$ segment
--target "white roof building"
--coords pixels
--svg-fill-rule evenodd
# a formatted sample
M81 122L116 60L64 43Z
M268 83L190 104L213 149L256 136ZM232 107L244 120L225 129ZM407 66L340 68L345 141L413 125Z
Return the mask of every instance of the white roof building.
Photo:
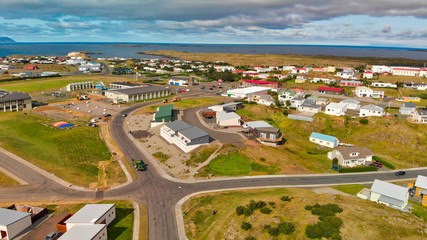
M105 224L109 224L115 219L116 215L115 208L115 204L87 204L77 212L71 217L65 221L66 227L67 225L67 230L70 229L76 225L82 225Z
M359 117L379 116L383 116L384 114L384 109L381 107L374 105L370 104L365 106L364 106L360 108L359 115Z
M240 126L240 121L241 117L237 114L234 112L229 112L229 113L222 111L218 111L220 112L216 112L216 123L220 126Z
M31 215L31 213L27 213L8 209L0 208L0 239L4 239L6 240L13 239L20 233L32 224Z
M339 116L344 116L347 110L347 104L343 103L335 103L333 102L326 106L325 110L325 114Z
M96 224L94 225L78 225L74 226L66 231L59 239L60 240L106 240L108 239L107 234L107 229L106 224Z
M262 87L254 86L256 87L251 87L235 89L227 90L227 94L229 97L238 98L245 98L249 96L250 95L258 93L266 93L267 91L272 89L273 88L266 87Z
M352 99L346 99L341 101L340 102L340 103L345 104L347 104L347 109L358 110L360 109L361 103L359 101Z
M403 209L407 206L409 197L409 193L407 188L376 179L375 180L371 188L370 200L373 201L384 204L391 207L399 209Z
M269 127L274 128L274 127L266 122L262 121L253 121L251 122L246 122L244 125L244 127L248 127L252 129L259 128L265 128Z

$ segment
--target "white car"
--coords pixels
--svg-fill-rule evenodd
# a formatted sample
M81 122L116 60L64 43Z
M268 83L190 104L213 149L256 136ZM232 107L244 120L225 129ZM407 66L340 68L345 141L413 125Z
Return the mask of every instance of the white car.
M95 123L98 121L95 119L91 119L90 122Z

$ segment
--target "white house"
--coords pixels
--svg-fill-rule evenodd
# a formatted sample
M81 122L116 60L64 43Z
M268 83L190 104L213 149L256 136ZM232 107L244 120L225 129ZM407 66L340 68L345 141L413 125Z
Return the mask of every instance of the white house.
M372 65L372 69L371 67L372 72L376 73L391 72L391 67L383 65Z
M296 97L290 100L291 104L291 107L293 107L297 108L303 104L303 102L307 99L303 98Z
M280 90L278 93L278 100L283 103L296 97L299 98L304 98L305 96L305 92L301 91L298 91L285 89L284 90Z
M371 85L371 87L386 88L397 88L397 85L395 84L390 83L376 82L372 82Z
M335 158L339 159L338 160L338 164L342 166L350 167L354 167L360 165L364 165L372 162L373 152L369 149L365 147L359 147L353 146L355 147L339 147L336 149L330 152L328 152L328 158L332 160Z
M317 113L321 112L322 108L322 105L316 105L314 102L314 101L306 99L297 109L297 110L302 112Z
M260 87L256 86L254 87L241 88L235 89L227 90L227 95L228 97L237 98L246 98L250 96L251 95L256 94L267 93L267 91L272 89L273 88L265 87Z
M418 123L427 124L427 110L417 110L419 111L415 111L412 117L414 122Z
M364 78L371 79L373 78L373 74L375 74L371 71L365 71L363 75Z
M60 240L106 240L108 239L107 234L107 225L105 224L97 224L93 225L76 225L66 231L59 239Z
M401 108L400 106L399 112L400 114L405 115L413 115L415 113L416 109L416 104L412 102L405 102Z
M317 83L321 82L327 84L336 83L336 80L335 79L323 78L313 78L313 79L309 81L312 83Z
M388 206L396 209L403 210L408 205L409 193L408 188L403 187L398 185L375 179L370 191L370 195L369 200L379 203L384 204Z
M352 99L347 99L340 101L340 103L345 104L347 105L347 109L355 110L359 110L361 106L361 103L359 101Z
M356 88L356 96L359 97L365 97L380 98L384 98L385 94L384 95L384 91L377 91L372 89L368 87L361 86Z
M337 138L333 136L323 134L314 132L313 131L309 138L311 142L324 146L331 148L334 148L338 146L339 142Z
M330 104L326 106L325 113L326 114L330 115L341 116L345 115L345 114L347 110L347 104L341 103L330 103Z
M267 106L273 105L275 104L275 100L269 94L263 93L261 94L253 94L248 97L248 101L257 102L259 104L261 104Z
M392 69L392 73L393 75L402 76L419 76L420 69L419 68L415 68L399 67L393 67Z
M167 123L160 128L160 134L168 143L174 144L184 152L189 152L204 144L209 144L209 134L199 128L192 126L181 120L178 120L173 122Z
M330 103L329 99L325 98L313 97L309 97L306 99L314 102L314 104L322 106L325 106Z
M87 204L77 212L71 217L65 221L66 227L67 227L67 231L77 225L87 225L104 224L108 225L116 218L116 213L115 204Z
M371 105L368 105L361 107L359 113L359 117L365 117L376 116L380 116L380 117L384 115L384 109L381 107L375 105L369 104Z
M241 117L237 114L234 112L230 112L228 113L223 111L219 111L217 112L216 113L216 124L218 124L220 126L240 126L241 124Z
M23 231L32 224L31 215L31 213L27 213L8 209L0 208L0 239L5 240L10 240L14 239L17 235Z
M307 74L309 71L309 69L305 68L293 68L291 71L292 74Z

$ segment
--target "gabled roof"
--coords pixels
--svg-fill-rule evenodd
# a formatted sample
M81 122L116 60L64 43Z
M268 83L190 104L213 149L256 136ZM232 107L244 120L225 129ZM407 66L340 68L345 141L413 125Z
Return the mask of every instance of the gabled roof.
M427 177L420 175L419 174L415 183L415 186L418 187L425 189L427 189Z
M312 132L312 135L311 133L310 138L314 138L322 140L329 142L334 142L339 140L336 137L332 136L319 133L315 132Z
M416 108L416 104L412 102L405 102L404 105L404 107L409 108Z
M7 226L28 216L32 214L13 210L2 208L0 208L0 226Z
M116 205L114 204L87 204L77 212L71 217L67 220L66 219L65 223L94 223L98 220L111 209Z
M339 102L341 103L337 103L333 102L329 104L325 107L328 108L339 109L343 109L348 105L344 103Z
M360 108L362 109L376 111L380 111L380 112L384 110L384 109L380 107L375 105L369 104L370 105L366 105Z
M155 117L158 118L167 117L172 115L172 111L174 107L174 105L172 104L167 105L159 106L159 107L156 113L155 112Z
M192 126L185 122L181 120L178 120L173 122L167 123L164 125L166 126L172 130L176 132L189 128L193 127Z
M324 98L312 97L308 97L307 100L317 101L324 102L328 102L329 100Z
M404 187L376 179L375 180L371 188L371 192L374 192L388 197L396 200L404 202L405 201L408 194L408 189ZM394 205L396 204L391 203Z
M147 87L138 87L125 89L113 90L109 90L107 91L116 93L117 92L128 95L133 95L140 94L158 92L166 91L170 90L163 87L155 86L149 86Z
M189 128L179 131L180 134L184 136L190 140L191 140L206 136L208 136L210 135L206 132L197 127L192 126L194 127Z
M345 147L341 146L337 148L336 151L340 152L343 158L343 160L351 160L365 158L368 156L372 156L374 155L372 151L369 149L365 147L355 147L357 146L351 147ZM351 156L352 153L358 153L358 155L356 156Z
M240 119L241 117L237 114L233 112L227 113L223 111L220 111L216 113L216 117L218 121L223 121L233 119Z
M318 87L318 90L327 91L340 92L344 90L345 89L340 88L328 87Z
M62 240L77 240L75 239L82 240L92 240L97 234L103 230L106 226L105 224L97 224L85 225L81 225L77 224L79 225L75 225L66 231L60 238Z
M340 103L353 104L360 104L360 102L356 100L352 99L347 99L340 101Z
M257 80L253 80L243 79L244 82L247 82L257 84L274 84L279 82L265 81Z
M20 92L14 91L15 92L11 92L1 91L0 89L0 102L18 101L19 100L31 99L31 95L27 93Z

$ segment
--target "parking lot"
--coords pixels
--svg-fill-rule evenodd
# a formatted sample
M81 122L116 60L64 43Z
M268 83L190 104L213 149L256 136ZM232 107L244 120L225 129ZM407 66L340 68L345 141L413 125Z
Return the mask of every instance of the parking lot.
M52 104L55 106L60 107L69 111L74 112L78 112L86 114L91 117L104 116L102 115L109 114L114 115L118 113L120 111L127 107L126 105L115 104L113 105L107 102L100 100L89 100L77 101L78 100L68 103Z

